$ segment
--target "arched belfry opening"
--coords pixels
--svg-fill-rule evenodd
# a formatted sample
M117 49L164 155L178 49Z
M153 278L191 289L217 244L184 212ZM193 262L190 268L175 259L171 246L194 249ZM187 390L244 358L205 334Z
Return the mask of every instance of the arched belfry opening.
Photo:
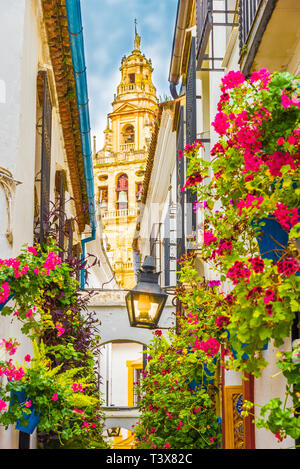
M124 173L119 176L117 180L116 195L117 193L117 202L116 202L118 211L119 210L126 210L128 207L128 178L127 174Z
M126 125L123 129L122 136L123 144L134 144L135 140L135 131L134 126L130 124L131 125Z

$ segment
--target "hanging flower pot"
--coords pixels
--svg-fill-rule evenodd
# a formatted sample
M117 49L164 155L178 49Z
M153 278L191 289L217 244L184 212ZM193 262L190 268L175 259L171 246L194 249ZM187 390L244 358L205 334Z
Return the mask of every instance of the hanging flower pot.
M226 334L227 332L228 339L231 349L234 359L237 359L237 351L235 350L233 345L234 341L235 340L230 341L230 334L229 330L225 329ZM246 360L249 359L249 356L245 351L242 356L242 360ZM241 348L243 349L252 344L246 343L241 343ZM268 340L267 340L262 349L263 350L267 350L268 348Z
M2 310L8 302L12 299L13 299L14 295L15 294L13 294L9 296L7 300L1 303L0 301L0 311L2 311Z
M271 259L275 263L280 259L284 251L288 244L289 237L287 232L282 227L273 217L269 216L258 221L253 221L251 226L258 227L261 231L257 236L257 240L260 252L261 257L267 259Z
M202 378L198 381L194 380L189 381L188 386L191 389L195 391L196 390L203 385L204 386L206 386L210 384L214 384L215 376L215 372L210 371L207 366L204 362L200 362L203 367L203 374ZM191 347L187 347L188 351L187 353L194 353L194 352ZM217 356L215 356L212 363L216 364L217 360ZM197 358L200 360L200 357Z
M31 405L28 409L32 412L30 414L23 412L23 419L18 419L16 423L16 429L23 432L28 434L32 434L36 428L40 420L40 413L36 413L35 409ZM17 391L11 390L11 406L15 401L15 397L23 408L25 403L30 401L26 398L25 389L20 390L22 391ZM22 421L24 418L27 422L27 424L23 424Z

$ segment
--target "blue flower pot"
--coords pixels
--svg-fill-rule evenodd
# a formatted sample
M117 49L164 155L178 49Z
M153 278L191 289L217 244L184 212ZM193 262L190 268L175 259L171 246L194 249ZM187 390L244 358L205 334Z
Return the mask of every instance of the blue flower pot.
M16 429L23 432L28 434L32 434L36 428L40 420L40 413L36 413L35 409L32 407L30 408L31 412L29 415L23 412L23 419L27 420L27 425L22 425L21 420L22 419L18 419L16 425ZM20 391L11 391L11 404L13 404L16 398L21 405L22 405L28 400L25 394L25 390L23 389Z
M233 355L234 359L238 358L237 357L237 353L235 349L233 347L230 341L230 333L226 328L225 330L228 336L228 338ZM249 355L246 352L242 354L242 359L245 360L249 359ZM263 350L267 350L268 348L268 340L264 345L262 349ZM242 343L241 345L242 349L251 344L246 343Z
M274 218L270 217L266 217L258 221L253 221L251 226L258 227L262 221L266 224L260 226L260 232L257 236L257 240L259 247L261 257L265 259L271 259L275 263L279 260L282 255L284 249L287 247L289 238L288 234L282 227Z
M203 363L204 370L203 377L203 381L197 382L194 380L189 381L188 386L191 389L195 391L198 387L205 386L210 385L208 384L213 384L215 379L215 373L210 371L207 366ZM187 347L188 351L187 353L194 353L194 352L191 347ZM215 365L218 357L214 357L213 362ZM211 377L213 379L208 379Z
M11 294L6 302L0 302L0 312L6 304L15 296L13 293L12 296Z

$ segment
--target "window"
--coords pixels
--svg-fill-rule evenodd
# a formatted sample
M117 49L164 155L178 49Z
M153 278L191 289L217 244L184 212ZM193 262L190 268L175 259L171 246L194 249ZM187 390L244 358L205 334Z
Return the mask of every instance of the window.
M129 74L129 80L131 84L134 84L135 82L135 75L136 74L133 73Z

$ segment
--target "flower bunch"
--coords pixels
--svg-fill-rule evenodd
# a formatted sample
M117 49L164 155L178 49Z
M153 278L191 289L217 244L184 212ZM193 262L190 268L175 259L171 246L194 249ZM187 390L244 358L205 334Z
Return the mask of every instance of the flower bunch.
M197 254L216 278L220 279L221 285L203 290L203 286L195 285L195 272L190 268L184 288L189 314L194 314L194 299L196 295L202 299L197 306L206 313L201 319L207 328L213 317L215 327L207 337L197 337L196 346L204 348L208 340L213 339L221 344L227 356L223 366L237 371L246 372L259 376L268 363L261 351L268 341L273 341L275 347L280 347L289 335L300 305L299 250L297 246L300 236L299 184L300 158L300 79L286 72L272 74L262 68L247 79L241 72L229 72L222 80L218 110L212 125L219 138L211 151L211 159L203 158L199 154L187 155L187 178L197 172L202 175L202 181L193 187L197 201L193 210L202 211L203 223L203 243L198 246ZM281 439L287 434L291 435L287 417L286 423L276 427L268 424L270 429ZM268 409L281 407L273 402ZM214 288L226 289L226 294ZM212 286L213 280L209 280L207 286ZM216 298L209 298L211 292Z

